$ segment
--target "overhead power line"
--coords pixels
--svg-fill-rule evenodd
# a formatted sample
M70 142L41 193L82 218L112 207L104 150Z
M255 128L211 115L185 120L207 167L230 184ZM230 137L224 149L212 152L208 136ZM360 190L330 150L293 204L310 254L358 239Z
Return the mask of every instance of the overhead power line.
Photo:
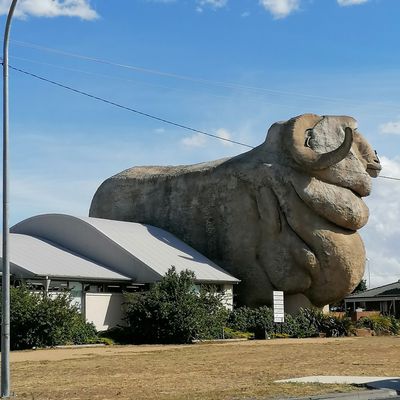
M377 177L382 178L392 180L400 181L400 178L386 176L380 175Z
M83 55L49 47L22 41L14 40L11 42L19 46L20 46L34 49L73 58L116 67L131 70L138 72L161 76L186 81L222 87L231 89L250 90L250 91L263 92L279 95L295 96L312 99L325 101L345 103L356 106L360 106L360 102L355 103L349 99L323 96L313 95L305 93L279 90L256 86L239 84L237 83L212 80L174 73L128 64L115 62L105 59ZM395 104L363 101L363 105L368 105L382 107L399 107Z
M63 66L59 65L26 58L22 57L15 56L11 56L12 59L31 63L44 66L58 69L75 73L79 73L91 76L127 82L136 85L142 85L151 87L164 89L170 91L178 92L191 90L191 89L174 86L170 86L164 85L126 78L119 76L100 73L73 68ZM284 104L280 103L267 101L263 101L263 105L270 105L288 108L299 108L293 104ZM207 92L207 96L225 99L231 99L231 96L220 94L216 94L211 92ZM257 97L253 98L250 96L246 96L248 104L251 101L255 101L260 104L259 98L259 94L257 94Z
M165 119L157 116L134 109L106 99L83 91L61 83L51 80L30 72L9 65L10 70L11 69L40 80L82 95L102 102L146 117L155 120L171 125L187 130L211 137L228 142L239 145L249 148L253 148L255 147L240 142L202 131L188 126Z
M52 80L13 66L9 65L9 68L26 75L45 82L81 95L125 110L148 118L174 126L183 129L220 140L252 149L255 147L244 143L226 138L213 134L172 121L144 112L138 110L92 94ZM378 176L381 178L400 181L400 178L385 176ZM352 172L356 171L349 171Z

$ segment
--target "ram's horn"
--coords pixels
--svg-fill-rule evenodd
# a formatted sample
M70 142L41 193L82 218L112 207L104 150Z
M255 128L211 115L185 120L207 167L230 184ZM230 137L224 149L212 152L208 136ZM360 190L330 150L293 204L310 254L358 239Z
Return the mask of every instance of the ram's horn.
M332 151L325 153L317 153L311 148L306 146L306 141L307 137L306 131L314 128L322 119L324 118L313 114L306 114L299 117L291 119L289 123L289 128L291 131L289 135L289 142L290 150L295 161L304 168L311 170L320 170L328 168L344 159L350 151L353 141L353 130L349 127L344 127L345 135L344 141L338 148Z

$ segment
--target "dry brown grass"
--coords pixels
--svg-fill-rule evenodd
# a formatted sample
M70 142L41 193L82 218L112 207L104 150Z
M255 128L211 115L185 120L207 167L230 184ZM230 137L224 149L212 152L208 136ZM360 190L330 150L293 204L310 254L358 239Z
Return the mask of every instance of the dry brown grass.
M153 399L176 400L191 399L242 399L250 397L284 397L353 390L350 386L340 385L293 384L274 384L273 380L312 375L351 375L400 376L400 337L372 337L364 338L281 340L200 344L189 346L125 346L98 348L85 348L69 350L43 350L12 353L12 389L21 399L95 399Z

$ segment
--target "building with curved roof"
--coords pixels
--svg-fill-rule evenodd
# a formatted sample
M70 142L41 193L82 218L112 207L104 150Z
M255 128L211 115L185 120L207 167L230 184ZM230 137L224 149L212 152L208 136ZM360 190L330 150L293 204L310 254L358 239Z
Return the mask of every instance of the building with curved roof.
M215 285L226 293L228 306L232 307L232 286L240 281L210 260L167 231L149 225L87 217L78 217L62 214L45 214L29 218L13 226L10 231L10 269L14 280L27 282L33 289L43 289L51 293L67 288L71 291L75 300L88 320L92 320L99 329L106 329L121 320L121 314L116 311L121 309L122 291L142 290L161 279L172 266L178 271L189 270L195 274L197 285L206 284ZM113 317L105 322L106 315ZM99 318L100 313L105 316ZM116 303L111 307L112 302Z

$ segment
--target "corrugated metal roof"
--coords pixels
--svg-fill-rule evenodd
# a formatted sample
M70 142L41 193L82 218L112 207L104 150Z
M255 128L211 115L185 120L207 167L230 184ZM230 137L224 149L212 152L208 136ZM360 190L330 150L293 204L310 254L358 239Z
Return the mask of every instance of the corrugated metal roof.
M238 280L229 274L217 265L197 251L170 233L162 229L152 226L143 224L102 219L89 217L80 218L93 226L154 270L162 276L167 272L170 266L174 266L178 272L187 269L194 272L198 280L207 281L227 281L238 282Z
M28 235L11 233L10 236L10 253L11 273L18 276L25 275L57 277L68 277L72 279L113 280L130 280L130 278L110 270L99 264L73 253L50 242L39 239ZM0 249L0 256L2 255Z
M346 299L369 298L391 296L389 297L399 296L400 298L400 281L398 281L393 283L367 290L366 291L347 296Z
M12 228L12 232L30 235L46 239L59 244L61 246L95 261L138 282L152 282L160 279L173 265L178 272L187 269L194 272L198 282L220 282L235 283L239 281L207 258L165 230L148 225L88 217L77 217L61 214L45 214L30 218L19 223Z

